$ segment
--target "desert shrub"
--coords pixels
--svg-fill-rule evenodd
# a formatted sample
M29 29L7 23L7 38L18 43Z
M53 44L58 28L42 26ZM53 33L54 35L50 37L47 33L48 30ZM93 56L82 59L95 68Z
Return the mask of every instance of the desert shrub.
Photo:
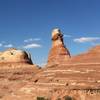
M44 97L37 97L37 100L52 100L50 98Z
M38 79L37 78L34 82L36 83L37 81L38 83Z
M50 100L44 97L37 97L37 100Z
M37 97L37 100L45 100L45 98L43 97Z
M68 96L65 96L64 99L67 100L73 100L72 97Z

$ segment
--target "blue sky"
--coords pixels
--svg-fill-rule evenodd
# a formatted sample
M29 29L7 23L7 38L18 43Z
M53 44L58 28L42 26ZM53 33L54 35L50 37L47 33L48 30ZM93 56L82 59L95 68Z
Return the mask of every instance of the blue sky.
M100 44L100 0L0 0L0 49L1 51L6 49L10 47L15 47L20 49L24 49L28 51L32 54L33 63L39 64L40 65L44 64L47 60L48 53L51 46L51 30L56 27L60 28L61 30L64 34L64 40L66 47L68 47L72 55L75 55L84 52L91 47Z

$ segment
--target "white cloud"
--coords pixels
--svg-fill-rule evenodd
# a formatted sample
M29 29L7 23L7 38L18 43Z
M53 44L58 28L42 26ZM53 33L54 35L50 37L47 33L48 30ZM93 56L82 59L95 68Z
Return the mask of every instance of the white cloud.
M79 43L90 42L94 42L98 40L100 40L100 37L80 37L82 38L77 38L72 41Z
M29 39L24 40L24 42L30 42L34 40L31 38Z
M12 44L8 44L3 46L6 48L10 48L14 46Z
M72 35L64 34L65 39L66 37L70 38L71 36Z
M0 44L0 47L3 47L8 48L13 47L13 44L6 44L5 40L4 42L3 40Z
M42 39L38 38L34 38L33 41L40 41Z
M22 47L26 49L34 48L38 48L43 47L39 44L33 43L32 44L28 44L24 46Z
M4 46L2 45L4 44L0 43L0 47Z
M34 41L39 41L41 39L39 38L30 38L23 41L26 43Z

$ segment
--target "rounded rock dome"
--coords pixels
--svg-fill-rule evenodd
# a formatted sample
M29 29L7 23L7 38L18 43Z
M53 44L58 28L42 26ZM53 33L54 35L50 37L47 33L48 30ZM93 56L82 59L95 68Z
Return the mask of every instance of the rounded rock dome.
M12 62L17 63L28 63L32 64L32 60L31 59L30 54L23 50L19 50L14 48L11 48L5 51L1 52L0 53L0 63L5 63L10 62L14 63Z

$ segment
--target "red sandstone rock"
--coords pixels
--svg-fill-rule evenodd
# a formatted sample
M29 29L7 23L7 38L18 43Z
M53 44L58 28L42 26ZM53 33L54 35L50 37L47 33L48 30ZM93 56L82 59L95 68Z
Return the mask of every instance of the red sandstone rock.
M34 100L33 95L31 95L27 93L21 92L23 87L29 83L32 83L33 82L33 78L35 74L39 71L40 71L40 69L37 65L33 64L32 63L31 58L27 52L21 50L17 50L17 49L12 48L10 49L9 49L5 51L0 53L0 100Z
M100 46L99 45L91 49L87 52L73 57L67 62L67 64L70 63L76 64L77 63L95 63L93 64L97 63L100 63Z
M63 35L59 29L54 29L52 32L52 47L49 54L48 61L48 65L56 64L60 64L66 61L70 58L70 54L68 50L65 46L63 40Z
M100 98L100 46L98 46L94 48L85 53L78 56L73 57L68 60L66 60L68 61L63 63L52 65L48 66L50 67L45 67L44 70L37 74L34 78L34 79L38 81L34 81L34 88L37 88L37 92L36 90L34 93L37 97L38 95L46 97L51 97L51 99L49 100L58 100L56 99L61 98L61 100L66 100L63 98L68 96L73 99L68 99L71 100L99 100Z
M83 54L74 57L70 57L70 53L69 52L65 47L63 41L62 33L57 29L53 31L52 35L52 39L53 43L52 44L52 48L49 55L47 67L40 69L37 66L27 63L28 60L30 63L30 58L26 52L21 51L17 50L19 52L15 53L16 49L10 49L2 53L0 53L0 57L2 57L2 56L6 58L5 60L1 59L0 64L0 100L37 100L37 97L41 97L48 98L48 100L100 100L100 46L96 46L96 47ZM13 53L14 55L11 54Z

